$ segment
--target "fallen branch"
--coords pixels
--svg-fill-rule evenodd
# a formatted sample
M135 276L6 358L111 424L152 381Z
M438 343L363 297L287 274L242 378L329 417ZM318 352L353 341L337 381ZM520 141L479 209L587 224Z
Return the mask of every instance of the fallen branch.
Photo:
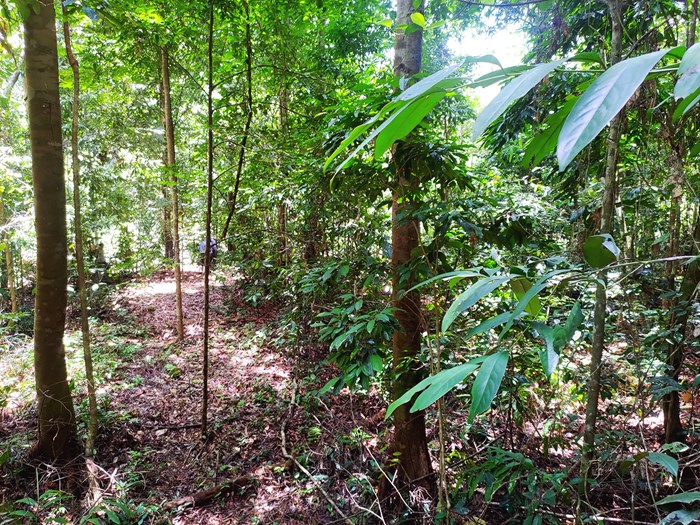
M284 458L293 462L296 467L308 477L319 491L325 498L337 514L341 517L343 521L349 525L352 525L352 523L323 488L320 484L304 466L294 457L288 453L286 446L286 427L293 414L294 407L296 406L295 400L296 392L296 383L293 383L290 405L288 414L282 425L280 430L281 444L281 450Z
M168 503L165 507L166 511L174 508L186 506L197 507L205 504L218 497L227 495L235 490L244 488L255 483L255 479L249 476L245 476L226 481L209 489L201 491Z

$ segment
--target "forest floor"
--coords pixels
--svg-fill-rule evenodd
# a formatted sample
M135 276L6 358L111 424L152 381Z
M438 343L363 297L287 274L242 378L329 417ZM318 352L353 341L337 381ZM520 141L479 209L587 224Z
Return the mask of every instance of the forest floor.
M294 331L282 314L282 306L268 301L255 308L245 299L243 283L217 272L211 279L208 438L201 440L203 316L203 275L194 269L183 274L185 341L176 343L173 273L163 271L115 287L95 313L99 320L92 325L95 372L98 383L99 427L93 471L104 501L98 512L70 515L70 502L63 501L65 484L49 467L25 461L35 431L36 411L34 405L30 339L16 339L0 364L0 392L7 406L0 410L0 446L0 512L21 498L33 498L25 504L38 519L26 523L60 523L52 518L66 516L75 523L95 523L250 524L327 524L344 522L338 509L358 523L382 523L376 489L386 457L389 430L384 421L386 403L377 392L318 396L318 391L334 373L323 363L324 351L317 343L288 339ZM449 414L445 427L449 476L457 483L455 493L473 493L467 509L464 501L453 499L453 522L480 525L522 523L517 511L538 515L547 522L572 523L571 514L576 511L574 452L580 447L581 407L576 390L558 406L544 405L533 396L547 394L532 387L528 408L516 407L517 398L501 400L521 410L521 422L493 419L465 434L467 410L455 397L447 399ZM593 498L583 511L603 517L599 523L657 523L661 516L652 502L674 490L661 468L636 461L628 473L608 468L592 489ZM612 414L603 403L601 447L608 457L627 457L643 443L647 450L658 450L659 414L636 405L634 390L629 392L629 411ZM75 307L69 309L72 328L67 335L67 359L80 421L80 432L85 434L86 402ZM699 454L692 451L681 462L692 475L683 489L698 490ZM490 503L483 502L489 491L501 494ZM611 361L624 348L608 348ZM431 422L428 429L433 441L438 431ZM549 421L559 426L554 432L543 427ZM113 509L116 521L103 509Z

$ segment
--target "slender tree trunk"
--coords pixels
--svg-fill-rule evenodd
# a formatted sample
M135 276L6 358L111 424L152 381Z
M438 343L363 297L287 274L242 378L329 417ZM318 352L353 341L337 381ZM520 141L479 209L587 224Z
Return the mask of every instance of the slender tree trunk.
M164 254L167 259L174 259L173 237L172 233L173 231L171 213L171 202L167 202L171 200L171 199L166 188L162 186L162 194L164 202L163 209L163 226L164 248ZM163 159L166 166L167 164L167 151L166 151Z
M688 32L686 38L686 48L690 48L695 43L698 14L698 8L699 0L691 0L690 5L690 17L688 25Z
M72 462L78 457L75 414L68 384L63 340L66 309L67 257L66 206L58 75L57 45L53 2L35 3L24 23L25 31L26 91L31 144L36 238L37 242L37 267L34 335L34 355L39 427L38 441L33 451L35 456L51 461Z
M71 139L71 157L73 181L74 226L75 234L75 247L81 315L81 327L83 354L86 373L88 396L89 416L88 433L85 446L86 456L91 458L97 433L98 416L94 375L92 361L87 305L87 295L81 220L80 178L80 165L78 147L78 135L80 91L80 84L79 65L72 49L70 31L65 4L61 4L64 19L63 28L66 53L73 75L73 97Z
M413 194L415 184L410 181L418 176L409 172L409 164L402 162L401 146L396 146L393 152L397 172L392 194L392 264L394 275L392 286L392 302L400 328L394 332L392 345L393 363L393 395L396 400L419 381L418 360L421 350L422 312L420 296L417 290L407 292L414 284L412 277L404 281L402 277L420 240L418 220L410 216L417 203ZM409 413L410 404L404 404L394 412L394 449L398 459L398 485L414 488L420 487L432 497L435 493L436 486L427 445L424 411ZM407 35L402 31L396 32L394 69L397 76L413 76L420 71L422 58L422 30ZM397 24L409 23L411 13L424 11L423 2L417 8L413 8L413 0L397 0ZM384 492L392 488L384 486ZM410 218L400 220L399 216Z
M213 118L213 93L214 89L213 74L213 48L214 26L214 0L210 0L209 7L208 40L208 85L207 108L207 127L208 131L207 150L207 194L206 227L204 273L204 323L203 346L203 366L202 370L203 380L201 426L201 439L207 439L208 433L208 386L209 364L209 300L210 294L209 285L211 265L210 249L211 241L211 229L214 151Z
M0 194L0 225L3 229L2 239L5 246L4 249L5 260L7 276L7 285L10 293L11 311L14 315L18 313L18 305L17 296L14 279L14 268L11 247L11 238L9 233L6 228L7 226L7 221L4 214L4 202L1 191Z
M670 375L674 380L678 380L683 361L683 348L685 344L687 327L692 299L700 282L700 266L697 260L693 260L687 267L680 288L680 296L672 311L669 325L671 330L675 329L677 333L675 341L669 344L666 357L666 364L670 371ZM672 392L664 396L662 403L664 419L664 438L666 443L678 441L684 441L685 437L680 415L680 397L678 392ZM700 219L696 218L693 236L693 253L697 254L700 243Z
M607 293L606 286L607 272L603 270L599 273L595 296L593 337L591 353L590 375L587 388L587 399L581 463L581 475L584 481L581 485L584 491L588 488L586 481L590 474L590 466L595 454L595 439L605 340ZM619 113L611 122L608 134L603 202L601 213L601 233L612 233L615 204L617 162L623 113ZM612 27L611 46L611 64L621 61L623 32L622 19L624 8L624 0L608 0L608 4Z
M228 198L228 215L222 232L221 239L226 243L228 250L233 250L234 247L232 242L228 240L228 232L231 220L235 212L236 208L238 194L247 144L254 112L253 106L252 89L252 44L249 3L245 0L243 2L246 20L246 72L247 90L245 104L247 116L240 148L235 182L234 191L229 193Z
M172 115L171 94L169 72L169 55L167 47L163 46L161 50L161 65L163 100L163 117L166 141L166 165L170 171L172 187L171 201L172 205L172 245L176 291L176 319L177 341L181 342L184 338L184 328L181 284L182 280L179 245L179 218L178 179L176 167L176 160L174 127Z

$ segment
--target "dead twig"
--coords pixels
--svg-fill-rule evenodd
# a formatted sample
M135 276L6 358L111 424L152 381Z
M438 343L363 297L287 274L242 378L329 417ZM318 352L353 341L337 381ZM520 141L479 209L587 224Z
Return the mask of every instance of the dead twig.
M195 507L203 505L217 497L224 496L238 489L243 489L255 483L255 479L249 476L243 476L232 480L228 480L211 488L195 493L168 503L165 507L166 511L177 507L188 506Z

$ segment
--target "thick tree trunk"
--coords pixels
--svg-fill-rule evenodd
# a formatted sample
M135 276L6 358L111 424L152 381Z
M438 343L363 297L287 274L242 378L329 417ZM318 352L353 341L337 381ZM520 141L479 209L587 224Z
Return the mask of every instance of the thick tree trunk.
M178 181L176 169L176 159L174 129L172 114L171 95L169 72L169 56L167 47L163 46L161 50L161 65L163 100L163 117L166 141L166 165L170 170L170 175L172 186L171 194L172 212L171 218L172 224L172 246L175 278L176 314L176 320L177 342L184 340L184 327L181 282L182 283L179 243L179 216Z
M24 23L25 31L26 91L30 130L36 235L37 239L37 264L34 336L35 370L39 427L38 441L33 451L36 456L50 461L73 462L78 456L75 414L68 384L63 341L66 308L67 264L66 204L58 80L57 45L53 2L39 3L34 5Z
M420 380L417 368L421 349L422 311L419 291L405 292L415 284L412 278L404 280L402 276L412 258L414 250L419 246L419 224L417 219L399 220L398 216L411 217L410 212L416 205L412 191L414 185L409 181L419 176L409 172L409 165L401 160L401 147L396 147L393 152L397 172L392 195L392 266L394 271L392 301L401 328L394 333L392 346L394 383L393 394L396 400ZM432 497L435 493L436 486L427 445L424 411L409 413L410 404L404 404L394 412L394 450L398 455L398 478L400 486L421 487ZM397 76L413 76L420 71L422 58L422 30L407 34L402 31L396 32L394 69ZM397 24L410 23L410 14L424 10L423 2L414 10L413 0L397 0Z
M607 300L607 291L604 283L607 278L607 272L603 269L598 276L600 283L596 285L593 338L591 352L590 374L587 389L587 399L581 463L581 474L584 481L581 486L585 492L587 485L586 481L590 474L590 466L595 453L595 438L604 350ZM612 233L615 204L617 163L623 113L619 113L610 124L607 140L606 165L600 233ZM611 64L621 61L623 32L622 19L624 0L608 0L608 4L612 27L611 46Z
M67 57L73 74L73 97L71 139L71 158L73 178L73 194L74 214L75 248L81 316L81 327L83 354L86 374L88 396L89 414L88 433L85 448L86 456L91 458L97 433L98 417L95 384L90 343L90 336L87 307L87 296L86 281L83 251L83 239L81 221L80 176L80 165L78 147L79 138L78 134L79 116L80 83L79 66L72 49L70 31L65 4L62 3L64 39Z
M686 48L690 48L694 45L696 38L696 31L698 15L698 8L699 0L691 0L689 8L690 8L690 15L688 25L688 32L686 38Z

